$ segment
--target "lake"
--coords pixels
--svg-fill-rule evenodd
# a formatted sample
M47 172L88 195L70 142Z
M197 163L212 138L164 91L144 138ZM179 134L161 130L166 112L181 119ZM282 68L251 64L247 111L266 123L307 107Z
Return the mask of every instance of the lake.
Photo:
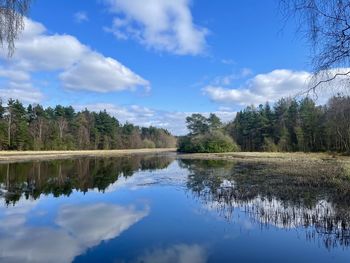
M350 188L347 184L325 179L322 175L314 178L298 174L293 176L275 172L275 168L263 163L248 163L241 161L201 160L181 159L174 154L155 154L105 158L85 158L49 161L0 164L1 201L0 216L0 262L199 262L350 262Z

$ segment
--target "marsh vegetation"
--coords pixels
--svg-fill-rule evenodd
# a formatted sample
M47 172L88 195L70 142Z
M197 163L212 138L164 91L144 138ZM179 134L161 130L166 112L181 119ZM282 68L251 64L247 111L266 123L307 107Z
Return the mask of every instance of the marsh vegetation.
M285 229L304 228L306 239L321 240L325 247L329 249L339 246L348 247L350 243L350 214L349 209L350 199L350 180L347 166L336 163L315 163L310 166L305 164L297 165L291 162L275 163L259 163L246 161L234 162L229 162L221 160L182 160L180 164L190 170L187 185L189 190L202 202L211 209L215 210L226 220L231 221L238 209L244 211L251 219L262 227L268 229L272 226Z

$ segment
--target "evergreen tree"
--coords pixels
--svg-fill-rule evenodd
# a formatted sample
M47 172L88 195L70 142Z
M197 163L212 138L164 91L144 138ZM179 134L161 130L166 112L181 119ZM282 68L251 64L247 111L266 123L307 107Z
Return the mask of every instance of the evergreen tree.
M244 151L317 151L334 151L350 153L350 97L337 96L330 99L327 106L316 106L315 102L309 98L304 98L299 102L294 99L283 98L276 102L272 110L268 103L261 105L256 109L254 106L250 106L237 113L235 120L228 124L225 128Z
M29 105L25 107L17 100L9 100L6 108L0 102L0 150L8 149L17 150L63 150L86 149L113 149L154 147L165 148L163 147L172 148L176 146L176 138L166 130L154 127L146 128L141 128L132 124L128 123L121 125L117 119L109 114L105 111L95 112L90 112L86 109L76 113L72 106L67 106L58 105L53 108L49 107L45 109L40 105Z

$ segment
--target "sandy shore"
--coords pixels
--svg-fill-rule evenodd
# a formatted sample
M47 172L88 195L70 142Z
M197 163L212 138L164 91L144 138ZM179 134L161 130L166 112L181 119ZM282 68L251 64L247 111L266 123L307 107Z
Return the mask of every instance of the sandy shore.
M73 157L101 157L105 156L108 157L124 155L132 154L155 153L161 153L174 152L177 150L174 148L158 148L154 149L136 149L114 150L95 150L73 151L0 151L0 162L15 162L22 161L39 160L62 159Z

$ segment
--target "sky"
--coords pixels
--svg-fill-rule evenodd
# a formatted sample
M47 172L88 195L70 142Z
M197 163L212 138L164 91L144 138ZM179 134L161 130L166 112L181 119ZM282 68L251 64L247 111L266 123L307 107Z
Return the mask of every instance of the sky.
M226 122L233 119L237 111L249 105L275 101L284 96L295 95L306 87L310 74L309 46L296 32L297 26L293 20L285 23L279 12L278 0L223 0L219 1L197 0L68 0L53 1L37 0L32 2L31 10L25 21L25 29L17 40L15 54L9 59L3 49L0 53L0 97L4 100L11 98L19 99L26 104L37 103L47 106L62 105L72 105L77 111L85 108L96 111L105 109L121 121L144 126L150 125L165 128L177 135L186 134L185 117L193 113L208 114L213 111Z

